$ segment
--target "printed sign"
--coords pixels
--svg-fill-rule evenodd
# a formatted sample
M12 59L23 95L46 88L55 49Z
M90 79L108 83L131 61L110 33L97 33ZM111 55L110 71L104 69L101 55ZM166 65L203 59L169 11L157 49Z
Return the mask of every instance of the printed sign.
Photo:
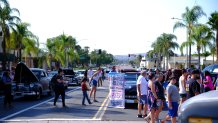
M109 107L122 108L126 107L125 106L125 89L124 84L125 86L124 79L124 74L120 73L109 73L109 83L110 81L109 90L109 96L110 102Z

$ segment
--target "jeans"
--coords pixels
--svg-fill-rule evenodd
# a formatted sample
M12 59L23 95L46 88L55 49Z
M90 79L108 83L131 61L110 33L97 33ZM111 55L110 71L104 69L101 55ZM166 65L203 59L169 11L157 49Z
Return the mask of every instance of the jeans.
M56 103L60 95L61 95L62 99L62 103L64 107L65 105L65 90L61 88L56 88L55 90L55 94L54 105L56 105Z
M87 91L83 91L83 98L82 103L84 106L85 102L85 97L87 99L89 104L91 104L91 102L89 98L88 97Z

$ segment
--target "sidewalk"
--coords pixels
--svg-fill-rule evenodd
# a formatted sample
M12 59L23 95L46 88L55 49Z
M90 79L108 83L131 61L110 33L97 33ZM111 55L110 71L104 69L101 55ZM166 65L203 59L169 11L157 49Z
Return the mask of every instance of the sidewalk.
M43 123L145 123L145 121L100 121L90 120L86 121L80 120L38 120L30 121L26 120L28 121L5 121L5 123L40 123L38 122Z

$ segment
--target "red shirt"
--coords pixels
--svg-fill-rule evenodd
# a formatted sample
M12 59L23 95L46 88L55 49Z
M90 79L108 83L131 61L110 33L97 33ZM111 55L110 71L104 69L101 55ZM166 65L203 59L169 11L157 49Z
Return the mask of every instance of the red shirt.
M82 91L87 91L87 87L85 82L82 82L81 85Z

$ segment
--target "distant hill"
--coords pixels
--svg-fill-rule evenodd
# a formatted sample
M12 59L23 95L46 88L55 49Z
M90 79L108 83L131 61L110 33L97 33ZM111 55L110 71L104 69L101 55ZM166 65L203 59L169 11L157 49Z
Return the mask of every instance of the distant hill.
M140 54L143 56L147 54L144 53L137 53L133 55L133 53L129 58L128 55L114 55L115 60L120 63L128 63L128 61L133 60L137 58L136 56ZM135 55L135 56L134 57L134 55Z

